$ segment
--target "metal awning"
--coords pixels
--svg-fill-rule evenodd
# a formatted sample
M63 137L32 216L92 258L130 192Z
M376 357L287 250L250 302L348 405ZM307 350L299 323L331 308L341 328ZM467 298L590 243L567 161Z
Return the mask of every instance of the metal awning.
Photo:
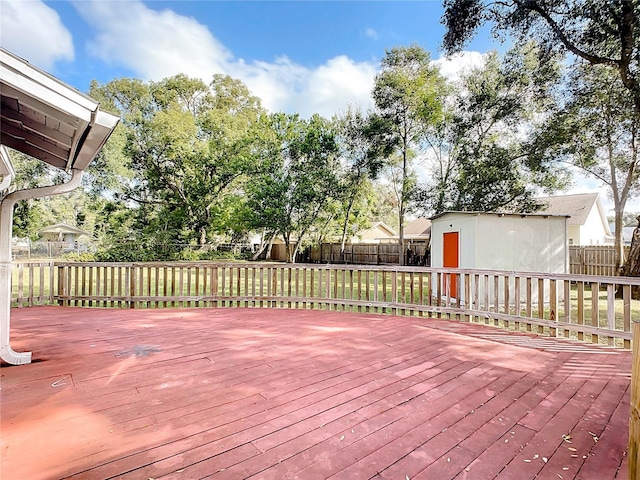
M1 144L41 160L55 167L68 171L72 169L84 170L99 151L119 120L117 116L102 111L94 100L9 52L0 48L0 84Z

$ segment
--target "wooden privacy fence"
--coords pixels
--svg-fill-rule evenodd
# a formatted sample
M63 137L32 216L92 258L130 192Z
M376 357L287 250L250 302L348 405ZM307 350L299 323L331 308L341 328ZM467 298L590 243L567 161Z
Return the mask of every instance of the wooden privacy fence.
M640 318L640 301L630 299L632 287L640 285L640 279L621 277L604 277L393 266L239 263L84 263L57 262L53 264L19 264L14 271L14 305L22 306L53 302L68 306L141 308L187 307L278 307L328 309L455 318L554 336L560 336L630 348L632 320Z
M400 245L396 243L352 243L345 244L344 252L341 252L341 243L324 243L311 247L310 255L310 261L318 263L337 263L383 265L387 264L394 265L399 264L399 255ZM407 251L405 251L405 265L411 265L424 266L428 264L428 247L426 243L412 243L408 242L406 245Z
M614 276L618 275L615 265L615 249L612 245L605 246L569 246L569 257L570 273L578 275L595 275ZM630 247L625 247L625 258L628 256Z

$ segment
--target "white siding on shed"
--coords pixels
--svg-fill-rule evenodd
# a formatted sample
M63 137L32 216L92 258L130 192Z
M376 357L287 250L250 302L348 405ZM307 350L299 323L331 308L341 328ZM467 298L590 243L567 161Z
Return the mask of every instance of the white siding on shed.
M442 235L447 232L459 232L460 244L459 256L460 260L459 268L472 268L553 273L568 273L568 251L566 218L557 216L469 213L450 212L432 220L432 244L431 255L433 267L442 267Z
M563 216L480 213L470 212L448 212L432 218L431 257L431 267L443 268L444 233L457 232L459 240L459 268L466 269L501 270L523 272L568 273L568 245L567 218ZM487 293L492 294L493 286L480 284L478 290L481 299ZM465 302L462 285L457 285L456 297ZM503 298L503 287L501 283L499 295ZM538 288L534 285L534 296ZM515 290L511 284L511 293Z

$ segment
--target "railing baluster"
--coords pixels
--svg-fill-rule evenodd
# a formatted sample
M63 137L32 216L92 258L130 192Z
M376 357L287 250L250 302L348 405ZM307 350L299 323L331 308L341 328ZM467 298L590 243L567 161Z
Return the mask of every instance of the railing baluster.
M447 317L486 323L520 330L523 326L538 333L562 336L595 342L606 339L608 345L630 347L633 306L632 287L640 287L640 280L617 277L590 277L544 273L536 274L498 271L395 266L293 265L218 263L122 263L24 262L13 267L12 305L33 306L54 301L67 306L153 307L184 306L196 307L211 306L315 308L345 311L369 311L409 316ZM590 303L585 304L586 295L591 295Z
M584 325L585 321L584 296L584 281L579 281L577 285L577 325ZM583 341L584 339L584 331L579 329L578 334L578 340Z
M592 282L591 287L591 308L592 306L591 314L591 325L595 327L599 327L599 282ZM592 343L599 343L599 336L596 334L592 334Z
M623 332L631 332L631 286L629 285L622 286L623 290ZM623 347L627 349L631 348L631 341L625 337Z

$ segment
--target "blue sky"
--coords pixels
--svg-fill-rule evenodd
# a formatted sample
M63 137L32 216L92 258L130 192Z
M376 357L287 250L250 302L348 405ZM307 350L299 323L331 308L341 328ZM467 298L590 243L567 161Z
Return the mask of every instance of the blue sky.
M180 72L207 80L213 73L224 73L243 80L269 110L297 111L306 117L315 112L328 116L345 109L348 104L368 105L373 78L386 49L416 43L430 51L434 61L442 56L439 47L444 31L440 21L442 7L440 1L148 1L129 0L110 1L80 1L0 0L1 45L82 91L87 91L91 79L104 83L119 77L133 77L154 81ZM481 53L502 46L492 43L486 31L469 45L469 52L454 61L441 61L445 73L453 74L460 64L478 65Z
M482 54L492 49L505 50L508 46L493 41L487 28L480 32L460 56L444 59L439 49L444 30L440 20L443 11L441 1L198 1L82 0L76 1L0 0L0 45L85 93L92 79L104 84L118 77L133 77L145 80L157 80L180 73L208 80L214 73L223 73L242 80L270 111L298 112L305 117L317 112L327 117L344 111L350 105L366 108L371 105L370 93L379 64L387 49L416 43L428 51L445 76L452 79L463 68L482 64ZM572 192L601 191L606 207L610 203L596 182L589 179L578 179Z

